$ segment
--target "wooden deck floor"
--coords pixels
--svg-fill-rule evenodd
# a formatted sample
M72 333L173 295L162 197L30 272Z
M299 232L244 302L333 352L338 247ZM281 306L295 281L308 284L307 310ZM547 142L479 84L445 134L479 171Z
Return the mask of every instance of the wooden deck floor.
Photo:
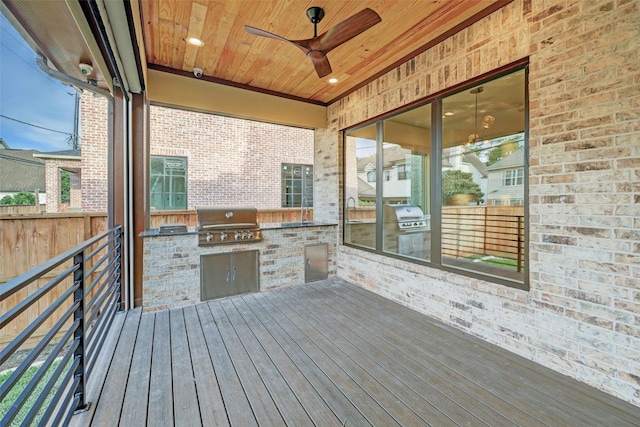
M167 426L343 426L426 426L640 426L640 409L412 311L341 280L332 280L213 301L175 310L142 314L138 309L121 316L123 324L104 385L90 387L91 410L73 417L74 425Z

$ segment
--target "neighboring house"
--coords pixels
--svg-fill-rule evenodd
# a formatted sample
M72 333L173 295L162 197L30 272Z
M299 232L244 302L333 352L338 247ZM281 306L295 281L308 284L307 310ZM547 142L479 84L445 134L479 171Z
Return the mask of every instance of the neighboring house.
M384 148L383 161L383 198L386 203L421 203L412 199L412 183L423 181L421 177L412 177L412 163L418 162L418 167L413 168L418 171L423 170L420 166L423 159L421 154L412 154L410 150L394 144ZM443 170L452 169L458 169L472 174L473 181L477 183L485 194L487 193L487 167L474 153L464 153L460 150L451 149L451 155L443 157ZM375 201L376 181L376 155L358 158L357 165L358 189L358 198L362 201Z
M480 188L485 195L485 201L488 190L488 183L487 166L473 153L465 152L465 146L456 146L444 151L449 155L443 155L443 161L442 168L443 172L447 170L459 170L463 172L472 174L472 179Z
M46 212L75 211L80 211L82 206L81 182L81 154L80 150L62 150L35 154L34 157L43 160L45 164L46 178ZM61 173L64 171L68 172L70 177L70 199L68 203L61 203Z
M399 145L394 145L385 146L383 157L384 166L383 181L383 198L386 203L408 203L411 198L411 150L406 149ZM376 179L376 155L371 155L357 159L357 165L358 187L358 198L362 201L375 201L375 190L377 186Z
M488 174L488 185L486 195L487 205L500 205L504 206L523 205L524 185L524 150L520 149L511 153L505 157L487 168Z
M35 150L10 149L5 141L0 141L0 199L8 195L13 196L22 191L30 192L38 195L38 200L40 204L46 203L45 161L35 157L39 152Z
M209 205L249 205L261 209L275 209L300 206L304 200L308 206L313 206L313 184L314 138L313 130L240 119L152 105L150 109L150 156L149 186L151 210L186 209ZM107 104L104 98L84 93L81 102L82 158L82 210L86 212L102 212L107 210Z

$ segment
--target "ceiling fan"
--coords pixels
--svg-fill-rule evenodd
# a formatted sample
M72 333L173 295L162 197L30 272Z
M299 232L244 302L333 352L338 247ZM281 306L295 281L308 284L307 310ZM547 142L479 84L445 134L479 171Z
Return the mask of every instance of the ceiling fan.
M332 70L326 54L333 49L365 31L377 23L381 22L381 18L376 12L369 8L363 10L350 17L338 24L319 36L317 34L317 25L323 18L325 14L323 9L319 7L312 7L307 10L306 15L314 26L314 37L309 39L301 40L290 40L272 33L253 27L245 25L245 30L249 33L254 35L272 38L292 44L300 49L311 60L318 75L321 78L331 73Z

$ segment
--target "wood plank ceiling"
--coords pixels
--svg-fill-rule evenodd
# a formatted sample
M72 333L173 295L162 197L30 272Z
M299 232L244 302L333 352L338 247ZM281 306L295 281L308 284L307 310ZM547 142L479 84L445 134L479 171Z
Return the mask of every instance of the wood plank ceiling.
M459 30L508 2L504 0L316 0L312 1L290 0L247 0L225 1L193 0L141 0L140 5L147 62L149 67L191 76L194 68L202 69L204 79L327 105L340 98L424 49L448 33ZM307 39L313 37L313 27L305 13L310 6L319 6L325 10L325 17L318 25L318 35L367 7L377 12L383 18L380 23L331 51L327 56L334 72L324 78L319 78L310 60L295 46L278 40L247 34L243 25L252 26L292 40ZM204 41L204 46L196 47L185 42L188 37L197 37ZM338 83L330 85L327 81L331 77L338 78Z

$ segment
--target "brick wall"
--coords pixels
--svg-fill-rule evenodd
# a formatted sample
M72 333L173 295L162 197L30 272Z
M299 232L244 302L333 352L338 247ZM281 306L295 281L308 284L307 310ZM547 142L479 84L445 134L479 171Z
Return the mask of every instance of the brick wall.
M343 199L340 186L342 157L339 130L351 126L520 59L529 57L530 135L529 219L530 291L519 290L342 246L338 250L338 275L424 313L640 406L640 217L640 1L515 0L503 8L412 59L329 107L329 128L316 133L315 169L322 191L316 194L316 218L337 220L341 213L335 202Z
M156 106L152 106L150 118L151 140L151 154L156 155L188 157L188 208L204 205L247 205L265 209L281 207L281 163L313 164L313 131L304 129Z
M53 159L45 158L46 206L46 212L52 213L61 212L61 182L60 178L61 168L70 168L77 169L81 163L80 159L76 160L64 159ZM80 208L80 176L76 173L71 173L70 178L70 200L69 207Z
M187 157L188 209L203 205L248 205L263 209L281 208L281 163L313 164L313 130L283 126L157 106L150 106L150 145L151 155ZM107 111L107 99L86 93L82 96L82 210L90 212L107 210Z
M108 139L108 100L104 97L95 95L85 90L81 98L81 144L82 204L82 212L106 212L108 198L107 163L108 153L107 149Z

